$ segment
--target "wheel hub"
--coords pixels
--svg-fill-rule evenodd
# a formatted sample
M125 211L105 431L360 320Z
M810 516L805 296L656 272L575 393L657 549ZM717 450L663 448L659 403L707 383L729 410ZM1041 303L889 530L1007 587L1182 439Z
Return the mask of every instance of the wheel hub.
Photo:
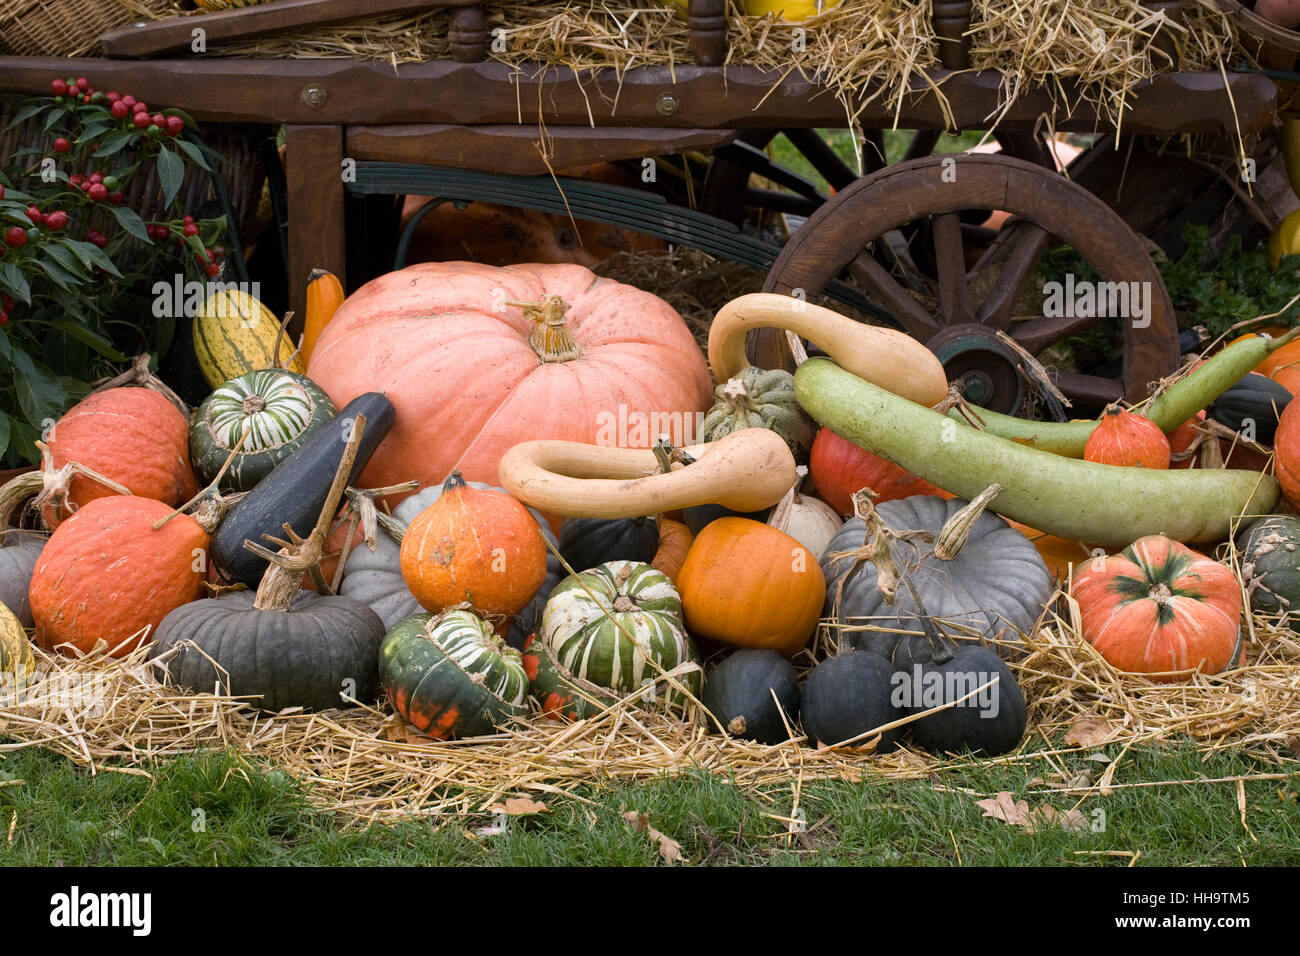
M927 342L927 347L939 358L949 382L959 384L964 398L973 403L997 412L1015 415L1024 399L1023 382L1018 370L1020 355L996 337L996 333L985 326L973 323L943 328Z

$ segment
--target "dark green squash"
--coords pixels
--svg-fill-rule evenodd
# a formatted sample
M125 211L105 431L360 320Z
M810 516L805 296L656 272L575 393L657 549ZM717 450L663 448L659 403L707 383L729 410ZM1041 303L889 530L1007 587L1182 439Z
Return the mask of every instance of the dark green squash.
M398 622L385 637L379 653L380 681L398 713L424 735L441 740L490 734L513 718L525 716L529 681L518 651L505 644L488 623L468 610L450 610L436 616L428 613L415 614Z
M1292 398L1291 392L1281 384L1259 373L1250 372L1216 399L1208 411L1209 417L1235 431L1247 430L1247 437L1260 444L1272 445L1280 416ZM1253 421L1253 436L1247 425Z
M341 695L357 701L373 701L378 695L378 652L384 635L381 621L368 607L348 598L301 593L288 610L254 608L254 591L229 591L218 598L187 603L169 613L157 630L150 656L156 660L175 648L175 656L168 657L164 665L174 684L201 692L214 691L251 699L252 704L273 713L292 706L315 710L349 705Z
M912 715L951 703L951 707L938 710L910 724L915 741L926 749L939 754L973 752L993 757L1013 750L1024 736L1028 714L1022 692L1004 661L991 649L974 643L950 641L936 620L927 614L923 599L912 589L928 651L924 662L913 659L895 675L899 703Z
M617 519L569 518L564 521L559 534L559 550L563 558L575 572L581 572L610 561L619 560L648 563L654 559L659 545L658 523L653 516Z
M322 428L277 467L230 510L213 535L210 554L218 569L230 580L255 586L267 568L267 560L244 549L244 540L264 545L264 535L283 539L286 522L300 535L305 535L316 521L351 433L351 426L358 414L364 415L366 422L359 449L348 482L354 483L373 453L391 428L396 410L384 395L374 392L363 394L348 404L329 427Z
M801 723L810 741L830 746L850 740L849 746L866 746L873 738L862 734L900 719L906 714L894 701L894 667L879 654L863 650L855 650L839 654L818 664L808 676L801 698ZM896 749L902 728L894 728L881 733L875 753L887 753Z
M786 721L793 727L798 719L800 704L800 690L793 665L775 650L745 648L736 651L712 670L706 681L701 701L726 733L765 744L778 744L788 739Z
M246 373L219 386L195 411L190 428L190 457L199 480L206 485L216 477L236 446L240 447L221 479L220 491L248 491L335 416L336 408L322 389L305 376L282 369L266 369Z
M1300 630L1300 518L1288 515L1270 515L1255 522L1238 535L1242 579L1246 586L1252 610L1270 615L1283 613L1283 622L1294 630Z
M772 509L766 509L751 513L741 513L717 504L706 504L683 509L683 521L689 527L693 534L698 535L701 530L711 522L723 517L741 517L764 523L768 521Z

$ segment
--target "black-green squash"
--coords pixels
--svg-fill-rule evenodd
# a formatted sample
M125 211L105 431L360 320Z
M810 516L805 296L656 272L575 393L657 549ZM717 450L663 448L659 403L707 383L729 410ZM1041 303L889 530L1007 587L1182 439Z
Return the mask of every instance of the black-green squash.
M487 735L512 719L525 715L529 681L518 651L506 645L489 624L468 610L450 610L438 615L419 613L399 621L385 637L379 655L380 681L398 713L423 734L438 740Z
M227 492L248 491L337 414L334 405L322 389L305 376L281 368L248 372L221 385L198 406L190 425L190 457L201 484L211 483L236 446L240 446L221 480L220 489Z
M772 509L764 509L758 512L742 513L718 504L706 504L683 509L683 521L689 527L693 534L698 535L703 528L712 522L723 517L741 517L764 523L768 522Z
M365 393L346 405L330 426L321 429L275 468L229 511L213 535L210 554L218 569L231 581L255 585L266 571L267 560L243 548L245 539L264 546L266 534L283 540L285 522L301 535L308 533L314 525L327 496L358 414L364 415L366 422L349 482L354 482L391 427L395 416L394 407L383 394Z
M1270 615L1282 613L1284 622L1294 630L1300 630L1300 518L1288 515L1270 515L1253 523L1237 536L1240 555L1241 577L1245 584L1252 610Z
M743 648L730 655L711 671L706 680L701 701L723 731L731 735L767 744L776 744L788 739L787 722L794 728L800 709L800 690L794 666L775 650Z
M1210 418L1260 444L1272 445L1281 414L1293 397L1287 388L1264 375L1253 372L1246 375L1216 399L1207 412Z
M580 572L610 561L620 560L647 563L653 561L659 545L658 523L653 516L617 519L569 518L564 521L559 534L559 550L563 558L575 572Z
M817 665L808 676L800 701L802 726L810 741L831 746L842 743L852 746L866 746L875 738L866 732L901 719L906 712L895 703L894 668L883 656L866 650L853 650L831 657ZM875 752L886 753L896 749L902 728L892 728L881 733Z

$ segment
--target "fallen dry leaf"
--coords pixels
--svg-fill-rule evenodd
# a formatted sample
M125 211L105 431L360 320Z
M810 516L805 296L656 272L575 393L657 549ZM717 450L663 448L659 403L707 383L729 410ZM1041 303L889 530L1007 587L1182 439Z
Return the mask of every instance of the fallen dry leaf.
M993 798L976 801L976 805L985 810L983 816L1000 820L1010 825L1021 827L1030 833L1043 826L1072 830L1088 829L1088 821L1082 812L1076 809L1064 813L1049 805L1033 808L1024 800L1017 801L1010 792L1002 791Z
M502 803L495 803L487 808L488 812L497 813L502 813L508 816L521 816L549 812L548 808L541 802L521 797L512 797L507 799Z
M1106 720L1098 718L1085 718L1077 721L1072 725L1065 735L1064 742L1067 746L1074 746L1088 748L1099 746L1109 740L1113 732L1113 728Z
M381 724L381 734L384 741L399 742L408 740L409 729L404 719L398 714L393 714Z
M664 861L671 865L677 862L688 862L687 858L682 854L680 844L676 841L650 826L648 814L635 811L627 811L621 815L634 832L645 832L653 842L657 843L659 852Z

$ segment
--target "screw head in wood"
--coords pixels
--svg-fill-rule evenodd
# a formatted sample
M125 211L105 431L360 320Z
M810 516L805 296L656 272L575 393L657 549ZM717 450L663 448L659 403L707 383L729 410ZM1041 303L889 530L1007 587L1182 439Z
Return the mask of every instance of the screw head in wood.
M664 115L670 115L676 112L680 106L680 102L677 96L671 93L664 92L659 94L656 101L656 109L659 114Z
M328 95L326 89L321 85L317 83L313 83L308 85L303 89L302 96L303 101L308 105L314 108L319 108L325 104Z

